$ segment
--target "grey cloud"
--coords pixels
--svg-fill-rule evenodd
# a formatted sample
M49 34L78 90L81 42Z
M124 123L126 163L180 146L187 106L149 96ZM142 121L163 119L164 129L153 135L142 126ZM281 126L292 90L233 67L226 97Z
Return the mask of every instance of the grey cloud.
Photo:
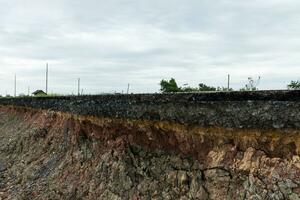
M131 82L133 92L156 92L159 88L158 83L160 79L173 77L177 79L180 84L188 83L195 86L201 81L215 86L226 86L226 76L229 72L232 76L232 86L237 89L245 85L248 76L262 76L260 88L265 89L285 88L290 80L299 78L300 66L299 56L300 44L299 36L300 32L300 3L296 0L239 1L229 0L222 0L215 2L207 0L200 1L194 0L183 1L179 0L152 1L140 0L113 0L109 1L99 0L54 0L50 1L28 0L0 1L0 85L0 93L13 92L13 77L16 72L18 76L18 91L25 93L29 85L32 90L44 87L44 66L47 61L50 65L50 89L59 93L69 93L76 91L76 81L78 77L82 77L82 85L87 93L108 92L126 90L127 83Z

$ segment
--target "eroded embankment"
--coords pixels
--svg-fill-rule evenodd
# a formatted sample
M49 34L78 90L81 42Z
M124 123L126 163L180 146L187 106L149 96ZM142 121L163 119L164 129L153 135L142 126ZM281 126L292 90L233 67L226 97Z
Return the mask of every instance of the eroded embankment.
M228 128L213 126L207 127L160 120L141 120L74 115L70 113L12 106L0 106L0 198L5 199L142 199L298 199L300 194L300 167L299 148L300 134L297 128L276 129L272 128Z

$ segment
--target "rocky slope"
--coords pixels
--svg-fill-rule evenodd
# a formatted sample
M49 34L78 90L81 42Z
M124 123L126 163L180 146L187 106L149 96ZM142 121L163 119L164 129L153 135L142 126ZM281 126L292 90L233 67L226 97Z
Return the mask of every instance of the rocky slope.
M299 156L300 146L300 132L296 129L252 129L225 128L213 126L204 128L198 125L187 125L174 122L150 120L135 120L81 116L55 111L16 107L2 106L0 110L0 199L131 199L251 199L300 199L300 160Z

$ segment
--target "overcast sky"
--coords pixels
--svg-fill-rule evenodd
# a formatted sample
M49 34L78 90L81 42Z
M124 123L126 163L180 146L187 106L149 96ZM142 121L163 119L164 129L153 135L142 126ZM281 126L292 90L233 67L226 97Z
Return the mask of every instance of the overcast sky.
M13 94L14 73L17 73L18 93L26 93L29 85L31 91L45 88L45 63L49 62L49 91L56 93L77 93L77 77L81 78L82 86L85 93L118 92L126 91L127 83L131 83L131 92L159 92L159 80L174 77L180 85L187 83L191 86L196 86L201 82L214 86L227 86L227 74L231 74L232 79L231 86L236 89L243 87L247 82L247 77L251 76L255 78L262 76L259 89L284 89L290 81L300 79L300 0L253 0L249 1L239 0L86 0L0 0L0 94Z

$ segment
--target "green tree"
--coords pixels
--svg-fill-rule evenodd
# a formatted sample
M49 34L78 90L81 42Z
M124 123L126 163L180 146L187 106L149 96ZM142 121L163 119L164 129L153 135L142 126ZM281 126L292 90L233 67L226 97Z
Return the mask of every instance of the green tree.
M203 83L201 83L197 86L199 87L189 87L191 86L183 87L178 87L178 86L174 78L172 78L168 81L169 80L161 80L160 84L161 88L160 90L164 93L171 92L195 92L212 91L228 91L228 89L226 88L220 87L216 88L212 86L209 86ZM229 91L233 91L232 87L231 89L230 87Z
M214 87L205 85L206 84L200 83L199 86L199 91L215 91L218 90Z
M172 78L168 81L169 80L161 80L160 84L161 88L160 90L164 93L173 92L180 92L181 90L181 88L179 88L174 78Z
M295 89L300 89L300 81L298 80L296 81L291 81L291 82L288 86L287 84L288 89L292 89L297 90Z

